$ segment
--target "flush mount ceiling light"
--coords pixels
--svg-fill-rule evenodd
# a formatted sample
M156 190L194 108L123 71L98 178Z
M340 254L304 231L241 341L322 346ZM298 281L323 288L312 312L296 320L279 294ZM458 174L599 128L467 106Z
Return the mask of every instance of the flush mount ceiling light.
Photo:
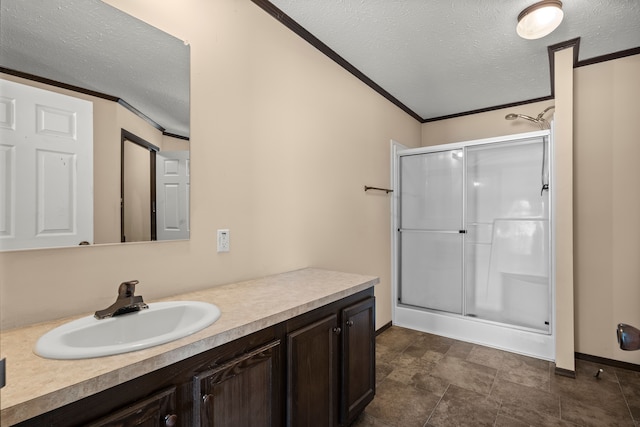
M518 17L517 32L519 36L525 39L539 39L549 34L559 26L563 18L562 2L558 0L542 0L528 7L521 12Z

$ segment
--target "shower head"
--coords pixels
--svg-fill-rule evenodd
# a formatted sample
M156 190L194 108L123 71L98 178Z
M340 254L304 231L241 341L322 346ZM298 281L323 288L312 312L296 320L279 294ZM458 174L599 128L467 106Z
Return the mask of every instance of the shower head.
M510 113L505 116L506 121L507 120L515 120L519 118L521 118L535 123L540 124L540 123L542 119L533 118L533 117L521 114Z
M511 113L506 115L505 118L507 120L515 120L521 118L536 124L542 129L549 129L550 125L548 121L544 119L544 115L550 110L555 108L555 106L549 106L540 113L535 118L527 115Z

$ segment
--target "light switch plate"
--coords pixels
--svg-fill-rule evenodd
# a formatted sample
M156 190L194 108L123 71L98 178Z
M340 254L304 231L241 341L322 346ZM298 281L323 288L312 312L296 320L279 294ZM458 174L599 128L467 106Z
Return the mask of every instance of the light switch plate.
M217 253L224 252L230 252L230 238L229 229L218 229L217 232Z

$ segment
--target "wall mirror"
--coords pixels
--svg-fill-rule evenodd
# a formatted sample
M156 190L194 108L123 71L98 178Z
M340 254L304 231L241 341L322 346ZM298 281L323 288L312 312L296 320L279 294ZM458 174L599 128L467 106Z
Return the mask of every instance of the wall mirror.
M189 97L190 49L186 43L99 0L3 0L0 4L0 150L0 250L17 250L35 248L115 243L123 241L176 240L189 238ZM129 151L139 154L138 150L125 150L124 133L148 142L154 149L154 166L146 165L146 173L155 169L154 188L147 188L147 193L155 193L156 200L145 201L156 216L155 227L123 239L123 194L132 194L123 180L123 167L135 165L138 160L127 158ZM24 120L33 120L25 127L37 129L34 135L23 135L18 132ZM11 140L38 141L27 149L13 144ZM87 139L92 147L85 149ZM20 107L30 105L24 112ZM129 202L129 210L136 208Z

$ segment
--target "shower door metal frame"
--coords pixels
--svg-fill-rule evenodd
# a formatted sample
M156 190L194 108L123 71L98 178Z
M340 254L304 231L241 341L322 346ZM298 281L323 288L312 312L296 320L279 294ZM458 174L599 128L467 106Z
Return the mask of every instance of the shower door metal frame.
M495 342L475 338L471 336L457 336L455 332L443 332L439 334L463 340L496 347L549 360L555 360L555 322L556 316L555 297L555 232L554 173L554 158L553 137L551 129L539 131L439 145L399 150L393 150L392 171L394 193L392 199L392 279L392 324L434 333L429 327L413 322L422 313L436 315L445 322L456 326L451 330L465 328L459 321L471 322L468 333L482 332L490 329L492 335L498 330ZM548 210L549 220L549 318L551 323L548 334L539 330L456 314L404 305L399 302L400 267L399 262L399 182L399 159L403 156L439 151L465 150L464 165L466 170L466 147L507 142L518 143L541 137L546 143L548 168L550 175L549 204ZM463 229L466 228L466 172L463 176ZM528 332L543 337L543 344L528 342L526 336ZM466 286L463 286L463 313L466 313ZM465 263L465 250L462 250L462 262ZM463 280L466 280L466 271L463 271ZM463 242L468 237L464 233Z

